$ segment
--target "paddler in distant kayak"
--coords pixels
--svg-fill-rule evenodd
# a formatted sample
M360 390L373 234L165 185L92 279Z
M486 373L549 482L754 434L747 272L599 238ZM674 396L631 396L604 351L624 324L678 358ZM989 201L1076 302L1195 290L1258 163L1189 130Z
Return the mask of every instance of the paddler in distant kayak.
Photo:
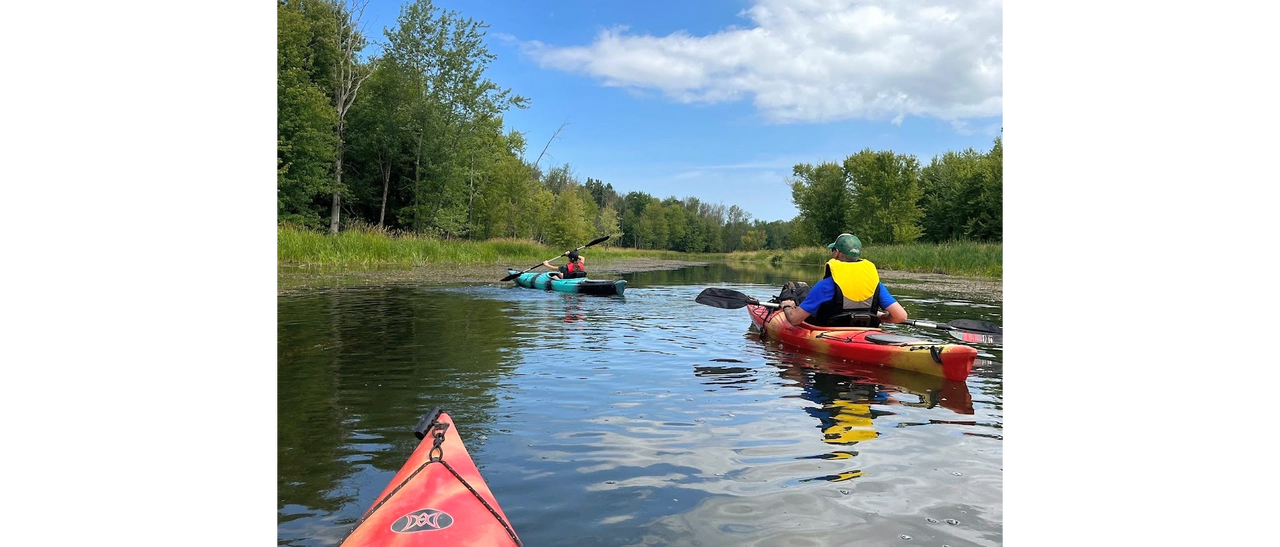
M549 275L554 278L562 278L566 279L579 278L585 278L587 275L585 271L585 260L576 250L567 252L568 262L565 266L560 266L556 272L551 272ZM548 268L557 268L548 261L544 261L542 264Z
M798 306L793 298L780 301L780 308L790 324L797 325L807 320L809 324L817 326L841 326L874 327L883 322L900 323L908 319L907 313L880 281L875 265L869 261L861 258L862 244L856 236L843 232L828 247L833 253L833 258L826 263L824 278L814 285Z

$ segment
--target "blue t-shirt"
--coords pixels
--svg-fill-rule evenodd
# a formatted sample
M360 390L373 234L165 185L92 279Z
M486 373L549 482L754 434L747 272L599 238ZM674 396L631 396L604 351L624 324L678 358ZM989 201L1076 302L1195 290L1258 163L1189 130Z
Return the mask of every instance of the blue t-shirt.
M804 301L798 306L811 314L816 314L820 305L834 297L836 285L833 278L827 277L817 282L811 289ZM896 302L882 283L878 283L876 288L881 308L886 309Z

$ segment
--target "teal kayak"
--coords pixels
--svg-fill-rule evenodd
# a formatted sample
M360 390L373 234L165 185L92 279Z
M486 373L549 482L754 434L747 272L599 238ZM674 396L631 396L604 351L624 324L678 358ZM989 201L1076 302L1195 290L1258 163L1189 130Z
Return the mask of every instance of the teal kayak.
M560 279L551 277L550 273L546 272L539 273L533 272L527 272L519 275L514 280L517 286L528 288L568 293L575 293L591 295L623 295L626 285L626 280L594 280L586 278ZM514 275L520 272L508 269L509 275Z

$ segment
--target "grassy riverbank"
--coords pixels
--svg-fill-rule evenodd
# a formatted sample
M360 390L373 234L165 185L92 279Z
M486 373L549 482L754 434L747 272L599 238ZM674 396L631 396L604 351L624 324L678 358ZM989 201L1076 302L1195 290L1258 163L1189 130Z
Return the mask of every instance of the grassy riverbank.
M347 230L335 235L281 227L277 231L277 264L341 266L357 268L381 266L419 266L435 264L490 264L502 266L524 264L528 267L568 250L548 247L529 240L500 239L485 241L443 240L432 238L407 236L393 237L376 230ZM1002 276L1002 246L998 244L972 243L867 246L863 255L883 269L915 272L998 278ZM667 260L749 262L771 264L821 264L830 257L826 247L812 247L781 251L740 252L727 254L709 254L629 249L599 244L582 251L590 268L592 256L607 259L645 258Z
M888 270L968 276L1002 278L1002 243L955 242L940 244L870 245L865 247L862 256L876 264L878 268ZM726 260L733 262L743 262L783 264L820 264L830 259L831 251L825 247L805 247L782 251L737 252L728 254Z

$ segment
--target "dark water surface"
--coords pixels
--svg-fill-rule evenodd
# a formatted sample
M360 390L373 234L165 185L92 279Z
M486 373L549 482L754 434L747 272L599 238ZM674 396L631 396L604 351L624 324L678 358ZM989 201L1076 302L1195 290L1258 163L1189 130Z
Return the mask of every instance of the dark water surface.
M725 545L1000 545L1002 541L1002 353L1000 347L980 346L979 363L965 383L790 351L754 334L746 310L721 310L697 304L693 298L708 285L735 289L765 300L789 280L817 281L813 269L748 271L715 265L623 275L629 284L624 298L554 294L502 284L438 287L347 288L278 297L278 543L299 546L336 546L418 445L411 428L436 405L451 413L472 456L521 539L529 546ZM932 294L903 283L889 288L915 318L939 321L967 318L1002 322L1001 304ZM942 340L945 332L890 325L891 332Z

